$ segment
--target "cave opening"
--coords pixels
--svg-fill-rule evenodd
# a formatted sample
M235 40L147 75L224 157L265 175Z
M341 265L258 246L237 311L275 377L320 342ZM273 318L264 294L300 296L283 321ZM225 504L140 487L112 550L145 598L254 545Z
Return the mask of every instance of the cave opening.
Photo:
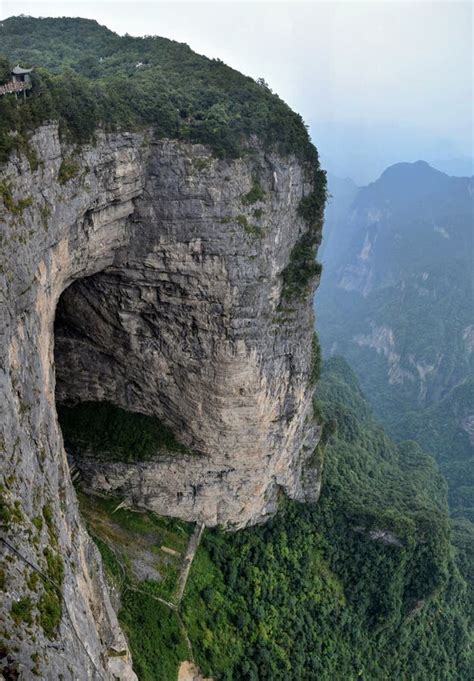
M155 619L143 619L143 613L156 612L157 602L176 640L182 635L181 623L176 614L183 596L190 567L204 527L182 519L179 510L187 495L185 487L175 491L166 478L161 485L153 478L154 490L140 479L140 469L145 464L156 465L166 471L172 462L190 453L187 447L176 439L173 430L155 415L145 412L158 403L150 399L145 407L145 398L160 386L153 373L144 373L150 344L155 342L157 333L150 325L150 318L143 320L140 301L151 299L149 290L139 292L121 275L105 271L76 281L65 290L58 301L54 327L54 351L56 378L56 406L71 475L83 521L101 556L107 583L114 585L112 592L119 603L117 611L127 625L126 631L134 662L140 660L141 648L137 642L144 629L155 642L162 632ZM153 650L154 665L162 664L162 656Z
M70 466L77 478L89 461L136 463L148 460L161 452L185 454L189 449L176 438L174 430L155 414L161 405L153 397L160 391L155 378L146 368L146 357L156 338L150 314L143 313L143 295L121 273L105 271L73 282L61 295L57 306L54 327L54 352L56 379L56 407Z

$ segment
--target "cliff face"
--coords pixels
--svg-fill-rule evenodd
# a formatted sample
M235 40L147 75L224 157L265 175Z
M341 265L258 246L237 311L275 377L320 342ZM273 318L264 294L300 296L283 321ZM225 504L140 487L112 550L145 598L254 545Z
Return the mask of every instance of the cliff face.
M377 413L389 423L394 421L395 412L431 407L446 397L448 393L464 382L473 369L472 280L472 178L450 177L421 161L414 163L399 163L385 170L377 181L359 191L350 208L342 191L340 205L342 217L329 233L324 283L318 294L317 305L321 321L321 340L330 352L344 355L359 374L364 390L373 397Z
M3 483L1 490L3 527L8 544L1 544L5 596L1 608L2 625L10 635L3 664L16 668L27 678L33 669L46 678L133 678L126 643L109 601L97 552L81 523L57 420L55 401L108 400L124 408L160 417L193 454L165 454L139 464L97 462L91 457L79 462L85 483L96 489L115 492L131 503L185 519L237 527L260 521L275 510L280 490L297 499L318 497L319 474L304 469L319 436L312 418L310 374L312 326L311 296L281 305L281 273L290 260L292 248L308 227L296 213L301 197L311 190L303 168L293 157L284 159L254 146L243 160L215 160L203 146L152 140L144 134L99 135L96 146L76 150L61 148L55 124L40 128L30 143L41 163L37 164L15 156L0 175L1 211L1 375ZM50 579L31 580L35 565Z

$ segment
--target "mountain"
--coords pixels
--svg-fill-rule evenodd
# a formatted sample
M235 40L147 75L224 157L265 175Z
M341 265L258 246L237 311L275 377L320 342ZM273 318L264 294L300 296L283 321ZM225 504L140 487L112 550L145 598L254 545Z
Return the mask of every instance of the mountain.
M44 19L21 16L11 17L0 23L0 58L12 67L18 63L33 67L33 97L28 97L20 107L15 98L0 97L0 162L5 161L12 149L25 142L25 134L37 124L53 119L61 123L61 132L73 142L83 143L93 138L98 127L107 130L132 130L150 128L163 137L180 139L210 145L217 156L240 157L250 135L254 135L284 153L292 152L315 161L316 150L309 142L308 134L301 118L263 84L241 74L217 59L209 59L192 51L188 45L156 36L140 38L119 36L95 21L77 18ZM8 134L10 129L16 129L18 135L14 139Z
M331 174L341 177L349 176L360 186L373 182L382 173L384 169L402 159L413 162L419 159L433 160L432 165L447 174L467 176L472 174L472 148L459 141L455 141L456 135L452 134L452 139L443 139L428 129L403 123L398 120L384 122L368 118L354 120L310 120L310 128L313 138L317 140L323 166Z
M326 268L328 267L334 258L337 257L339 250L339 241L347 223L347 214L360 188L355 184L351 178L340 178L327 172L328 196L325 213L325 222L322 242L317 255Z
M8 65L33 66L32 87L25 98L8 93L0 95L0 374L1 433L0 528L0 677L16 678L136 680L126 634L129 619L120 626L116 612L120 606L105 581L104 565L81 517L72 478L83 477L89 492L114 493L135 513L159 513L209 527L219 524L235 530L275 515L282 494L302 500L318 498L321 471L308 463L321 433L311 403L318 366L311 298L320 273L314 259L321 234L326 180L302 119L264 86L216 61L196 54L187 46L161 38L121 37L89 20L13 18L0 23L0 48ZM150 520L142 572L138 551L132 562L142 577L162 578L161 565L190 567L180 529ZM181 629L174 605L163 605L173 626L161 645L170 647ZM58 406L78 409L64 426L68 456L58 420ZM87 436L82 447L70 448L70 437L82 424ZM126 595L143 616L139 595ZM150 599L148 614L156 618L156 604ZM168 673L158 660L154 675ZM144 642L148 632L144 625L137 636Z
M461 156L457 157L453 157L442 159L436 159L429 162L431 166L449 175L461 177L472 176L474 173L474 158L467 156Z
M217 528L206 531L193 563L181 609L181 626L160 603L153 602L148 594L169 598L168 579L162 584L142 581L143 568L150 560L145 551L151 529L166 534L167 543L179 550L188 529L168 523L164 529L158 521L123 510L114 512L118 502L80 494L90 531L99 544L111 582L122 595L119 617L128 634L137 671L142 681L169 681L186 651L185 629L201 671L217 681L304 681L340 679L403 679L444 681L468 679L472 653L466 583L460 571L469 562L466 551L454 553L451 543L446 501L446 486L432 459L413 442L394 444L375 421L355 375L342 358L332 358L325 364L316 391L315 409L324 425L322 438L313 456L325 468L322 491L318 504L300 504L281 498L278 514L266 523L231 534Z
M469 524L459 516L452 536L444 482L432 460L415 442L393 442L374 420L354 373L342 359L330 358L319 382L321 363L312 303L322 266L316 262L326 198L326 178L302 120L265 86L166 38L119 36L90 20L13 18L0 23L0 78L6 79L16 61L33 68L31 89L21 99L4 87L0 96L0 403L2 407L0 506L0 677L7 679L175 681L182 666L194 677L200 671L226 681L407 678L458 681L469 674ZM374 265L368 288L362 280L365 301L384 275ZM347 207L363 192L343 181ZM328 252L339 242L336 226Z
M323 257L324 275L316 298L317 324L324 355L343 354L355 371L378 419L397 442L413 440L435 458L447 482L452 534L458 564L467 585L467 608L474 612L474 418L473 335L474 331L472 281L473 273L473 179L449 177L423 162L397 164L387 169L376 182L359 190L349 207L347 197L340 193L340 204L327 213L328 244ZM336 183L334 194L336 203L339 189ZM329 176L329 193L333 193Z
M415 163L399 163L387 169L377 181L359 190L349 209L329 226L330 257L324 259L324 276L316 300L318 329L325 355L342 354L356 372L377 416L396 440L412 438L435 456L449 484L449 500L452 513L457 518L473 518L473 426L474 416L473 371L474 330L472 285L473 267L473 178L450 177L420 161Z
M473 367L471 278L472 272L472 180L468 178L451 178L422 162L411 164L398 164L386 170L378 181L360 190L345 217L329 227L331 257L324 258L325 274L318 296L319 328L324 347L330 352L342 353L359 372L364 387L377 404L377 413L388 418L396 403L400 409L429 406L465 380ZM391 386L391 398L383 396L386 384Z

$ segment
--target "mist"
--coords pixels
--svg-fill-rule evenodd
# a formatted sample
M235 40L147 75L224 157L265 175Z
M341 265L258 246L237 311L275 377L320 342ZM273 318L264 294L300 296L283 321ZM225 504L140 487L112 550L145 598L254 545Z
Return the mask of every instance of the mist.
M472 166L472 5L468 2L176 2L28 2L4 0L0 4L0 18L22 13L34 16L79 16L94 19L120 34L164 36L190 45L195 51L220 60L252 77L263 77L274 91L303 116L321 153L323 162L330 171L341 176L350 175L359 185L374 179L388 164L402 160L425 159L444 169L464 173Z

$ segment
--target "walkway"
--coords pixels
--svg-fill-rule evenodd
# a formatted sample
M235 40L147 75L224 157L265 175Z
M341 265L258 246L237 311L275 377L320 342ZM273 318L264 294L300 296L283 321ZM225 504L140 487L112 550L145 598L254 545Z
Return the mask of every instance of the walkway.
M205 528L205 524L197 524L193 533L190 539L183 561L180 573L176 599L178 608L183 597L187 581L194 557L199 546L202 535Z

